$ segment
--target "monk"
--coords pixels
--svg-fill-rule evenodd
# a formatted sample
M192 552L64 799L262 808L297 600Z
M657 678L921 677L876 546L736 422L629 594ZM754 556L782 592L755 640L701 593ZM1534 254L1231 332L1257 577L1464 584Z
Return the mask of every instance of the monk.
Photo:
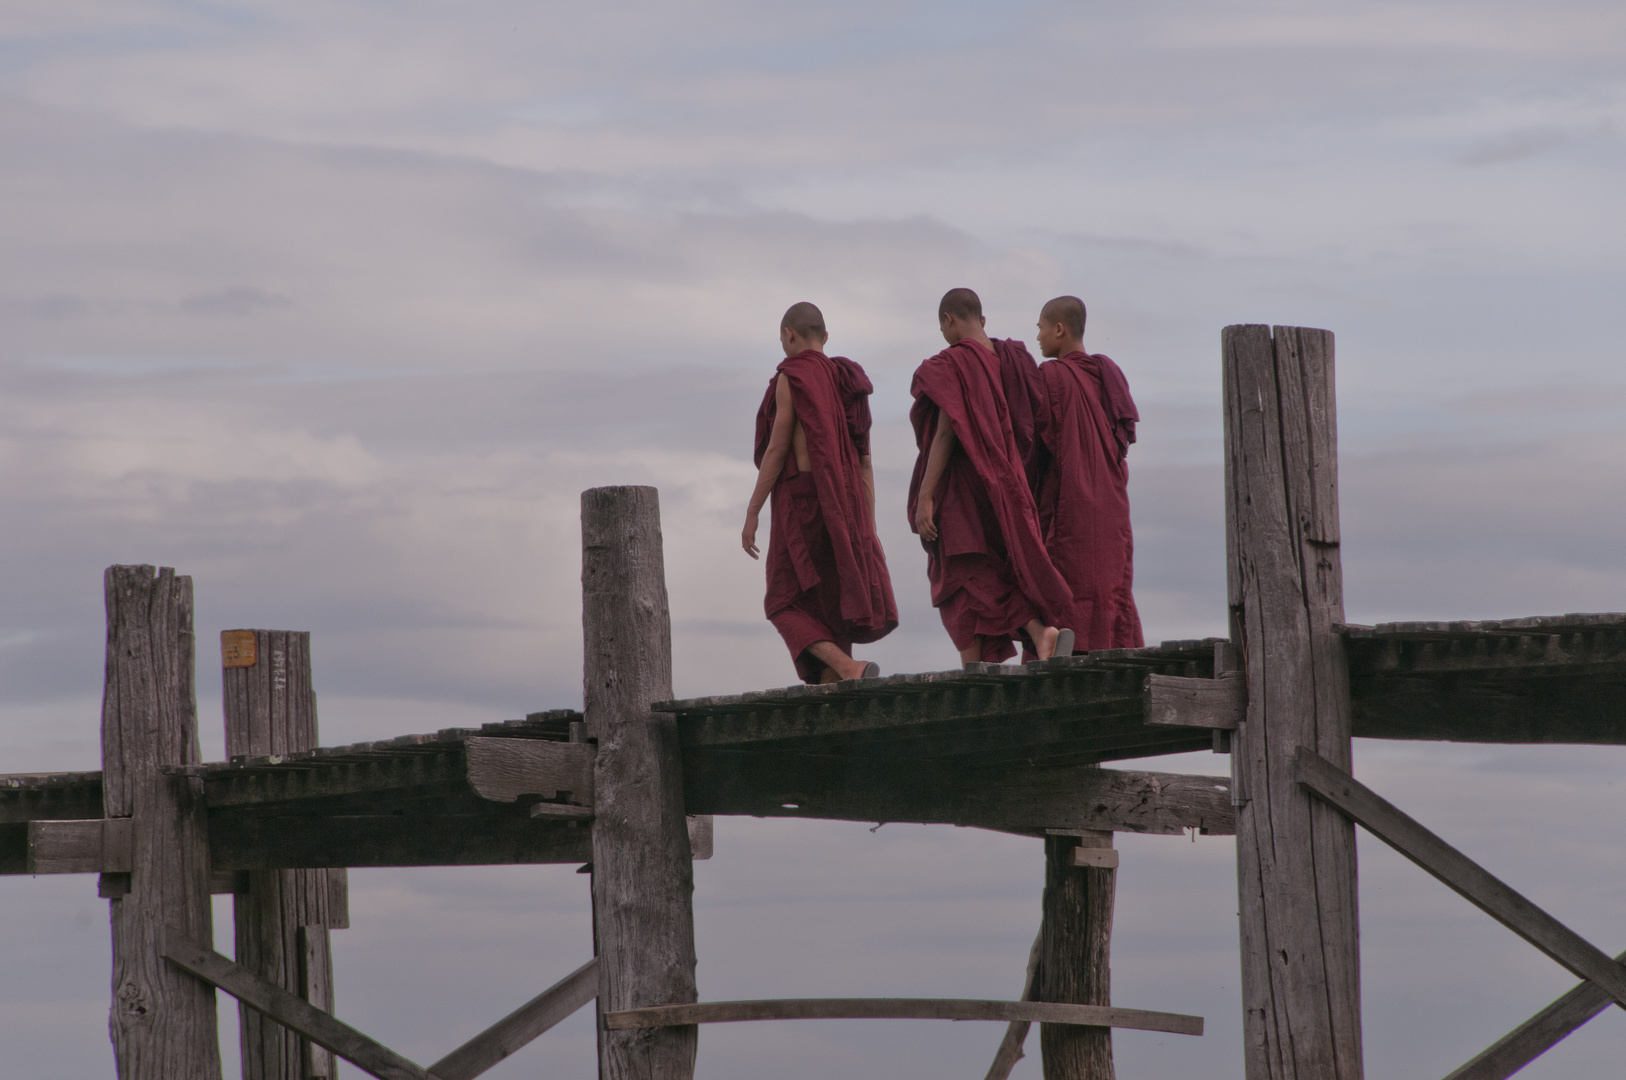
M790 649L798 675L809 684L879 676L879 666L852 658L853 645L877 641L898 626L898 613L884 556L875 528L873 474L869 447L871 382L858 364L844 357L829 357L823 352L828 336L821 311L810 302L792 304L781 321L780 342L786 359L780 364L757 413L754 458L760 472L749 503L741 542L746 553L758 559L756 536L761 508L772 493L765 612Z
M1127 488L1127 453L1139 418L1124 374L1108 356L1086 353L1082 341L1087 315L1085 304L1075 296L1060 296L1045 303L1038 321L1038 344L1046 362L1039 366L1042 389L1035 411L1037 437L1047 455L1036 491L1041 530L1050 558L1070 586L1074 599L1074 628L1081 650L1140 647L1145 643L1132 590L1133 544Z
M949 347L921 364L913 377L911 418L919 451L909 493L909 521L926 549L933 601L963 662L999 663L1016 654L1014 641L1024 638L1039 660L1072 654L1071 592L1044 548L1028 476L1029 460L1019 439L1021 415L1030 417L1037 371L1025 371L988 338L979 298L971 289L950 289L939 304L939 328ZM1031 445L1035 429L1029 426L1025 435Z

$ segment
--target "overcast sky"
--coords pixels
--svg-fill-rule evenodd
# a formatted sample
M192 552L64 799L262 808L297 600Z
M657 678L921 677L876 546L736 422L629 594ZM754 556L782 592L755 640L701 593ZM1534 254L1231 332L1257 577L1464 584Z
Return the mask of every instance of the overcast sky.
M1616 1L1384 3L652 2L620 3L4 0L0 24L0 772L97 768L103 637L101 570L115 561L172 565L195 578L204 755L221 757L217 631L244 626L311 630L324 743L344 743L580 705L578 493L595 484L650 483L661 489L680 696L792 682L791 662L761 612L761 570L738 550L754 409L775 362L777 317L796 299L820 303L839 351L874 377L879 513L905 625L865 653L891 672L951 667L956 657L928 602L923 555L904 524L909 373L937 348L935 299L951 285L978 289L995 335L1027 337L1043 300L1075 292L1091 306L1087 345L1118 359L1145 417L1131 460L1139 601L1150 641L1224 633L1218 332L1234 321L1320 326L1337 332L1345 583L1352 622L1626 610L1626 260L1626 10ZM695 893L701 996L1015 996L1037 920L1043 857L1036 842L967 830L722 819ZM590 956L586 876L550 868L352 872L352 929L335 933L338 1014L419 1061L432 1061ZM1626 897L1626 752L1359 743L1361 776L1612 954ZM1443 1075L1573 983L1572 978L1407 863L1361 838L1366 1047L1370 1075L1420 1080ZM1113 999L1126 1006L1204 1014L1207 1036L1117 1035L1120 1077L1241 1077L1233 847L1227 838L1122 838ZM53 1080L109 1077L107 912L90 877L0 880L0 1075ZM981 1077L1000 1037L997 1025L826 1021L707 1027L698 1072L711 1080ZM1524 1075L1618 1077L1626 1023L1611 1010ZM580 1014L488 1076L591 1076L592 1025ZM1193 754L1149 766L1224 773L1227 759ZM235 1006L221 999L227 1061L235 1061ZM1038 1078L1036 1036L1017 1076Z

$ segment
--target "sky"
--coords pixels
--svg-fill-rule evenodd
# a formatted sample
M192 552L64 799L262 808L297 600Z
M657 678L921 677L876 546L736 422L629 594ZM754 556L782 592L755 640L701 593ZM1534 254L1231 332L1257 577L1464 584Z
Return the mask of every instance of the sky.
M754 411L778 357L777 318L797 299L823 307L832 342L872 374L879 515L904 625L865 654L889 672L946 669L956 657L928 602L923 554L904 523L910 372L938 347L934 303L949 286L977 288L996 336L1030 337L1042 301L1069 292L1090 304L1086 345L1124 367L1144 416L1131 464L1139 602L1149 641L1224 634L1219 331L1238 321L1324 327L1336 332L1346 614L1359 623L1626 610L1626 303L1626 9L1613 2L1020 2L618 3L7 0L0 13L0 773L98 768L105 565L168 564L195 579L204 756L221 758L217 631L247 626L311 631L324 743L341 744L580 705L579 492L600 484L655 484L661 493L679 696L786 685L795 674L761 611L761 570L739 550ZM946 827L719 819L715 858L695 869L700 996L1016 996L1037 918L1043 854L1032 840ZM586 879L569 866L352 871L352 928L334 933L338 1015L418 1061L431 1062L590 956ZM1612 954L1626 890L1626 751L1361 742L1354 753L1361 778ZM1570 976L1365 835L1360 841L1365 1046L1372 1076L1443 1076L1571 985ZM1118 1033L1120 1077L1242 1077L1233 848L1228 838L1123 837L1112 977L1116 1004L1205 1015L1204 1037ZM88 876L0 881L0 1078L109 1078L107 907ZM804 1022L706 1027L698 1077L980 1077L1000 1040L998 1024ZM1611 1010L1521 1075L1616 1077L1626 1023ZM580 1014L487 1075L591 1076L593 1029ZM1223 773L1227 759L1201 753L1126 766ZM233 1076L235 1007L222 999L223 1047ZM1036 1036L1016 1076L1038 1078Z

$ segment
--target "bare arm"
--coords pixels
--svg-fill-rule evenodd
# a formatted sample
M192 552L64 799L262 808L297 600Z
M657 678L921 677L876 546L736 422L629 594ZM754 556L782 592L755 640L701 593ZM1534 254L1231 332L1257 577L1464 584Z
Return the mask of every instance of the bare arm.
M777 380L775 393L776 411L774 423L760 467L756 485L751 496L742 535L742 549L755 560L760 553L755 540L761 510L783 470L791 447L795 418L793 397L788 380L783 374Z
M951 455L958 443L949 418L940 409L937 414L937 424L918 498L916 520L916 529L920 536L927 541L936 541L937 529L934 518L935 495Z
M873 529L875 521L875 505L874 482L871 458L868 454L860 457L860 473L868 510L870 523Z

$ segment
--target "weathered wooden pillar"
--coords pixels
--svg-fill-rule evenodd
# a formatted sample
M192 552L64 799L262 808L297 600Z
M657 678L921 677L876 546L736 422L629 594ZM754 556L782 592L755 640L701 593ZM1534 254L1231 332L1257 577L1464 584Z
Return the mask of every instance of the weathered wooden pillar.
M1039 1001L1100 1005L1110 1005L1110 945L1116 870L1109 866L1078 866L1080 851L1109 851L1113 845L1110 831L1075 835L1052 835L1045 837L1046 875L1042 906L1042 924L1034 999ZM1041 1023L1039 1032L1044 1080L1114 1080L1111 1028Z
M191 578L149 566L113 566L104 573L108 636L102 730L105 815L131 818L132 853L130 874L103 874L101 893L110 899L113 965L110 1029L119 1080L220 1080L214 988L162 959L159 943L165 926L173 926L197 942L212 943L207 824L200 778L174 773L172 767L200 765L194 682L193 596Z
M650 487L609 487L588 490L582 494L585 722L588 739L596 740L592 894L599 964L600 1076L606 1080L685 1080L693 1075L697 1044L695 1026L608 1031L601 1021L605 1012L696 1000L691 851L684 810L680 754L674 717L650 711L652 702L671 699L671 645L657 490Z
M1355 838L1351 822L1294 783L1293 756L1302 745L1347 769L1352 759L1348 676L1342 642L1334 627L1343 622L1338 514L1333 335L1325 330L1236 324L1223 332L1226 463L1228 587L1233 641L1239 645L1247 684L1247 711L1233 748L1247 1080L1353 1080L1362 1076Z
M249 870L246 891L234 896L236 962L329 1013L334 1009L329 929L348 926L346 870L340 869ZM232 630L222 632L223 706L228 757L278 755L319 745L308 632ZM331 1080L335 1075L334 1054L239 1003L243 1080Z

